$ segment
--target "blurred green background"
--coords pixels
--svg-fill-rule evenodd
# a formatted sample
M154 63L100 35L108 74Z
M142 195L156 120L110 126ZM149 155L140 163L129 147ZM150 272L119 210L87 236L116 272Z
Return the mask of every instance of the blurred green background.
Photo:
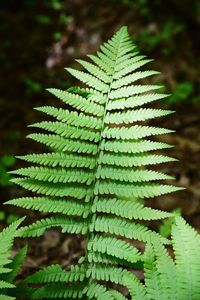
M32 107L51 104L59 104L44 90L49 87L54 87L64 89L77 83L63 68L75 65L74 58L82 57L89 53L95 53L101 43L110 37L122 25L127 25L130 33L142 53L147 55L156 60L151 64L154 69L163 72L155 80L164 83L167 92L173 92L173 96L158 105L176 110L176 114L158 121L161 125L177 130L177 134L164 138L170 143L176 147L168 152L182 162L170 164L162 170L175 176L178 184L186 186L187 190L178 194L166 196L152 201L151 205L165 210L180 209L188 221L199 230L200 228L200 82L200 0L176 0L63 0L0 0L0 66L0 127L0 224L9 223L25 211L14 209L1 204L7 200L16 197L23 196L27 193L9 182L10 176L7 171L21 166L21 161L16 161L15 156L42 150L42 147L24 138L32 130L26 126L43 118L39 113L34 111ZM79 239L65 245L68 252L78 253L80 251ZM60 236L48 236L44 236L43 243L47 240L50 245L57 243L64 247Z

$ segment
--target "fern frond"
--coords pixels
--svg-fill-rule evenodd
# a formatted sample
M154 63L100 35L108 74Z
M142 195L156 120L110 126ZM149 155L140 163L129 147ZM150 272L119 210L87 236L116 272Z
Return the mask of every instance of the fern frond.
M118 60L119 60L119 62L116 66L116 72L122 70L124 65L125 68L131 65L140 61L141 61L146 58L146 55L139 55L139 52L135 51L132 50L137 47L132 43L132 46L128 47L127 47L125 43L123 41L123 46L121 47L121 51L122 51L120 56ZM131 50L130 47L131 47L133 48Z
M98 67L89 62L79 59L75 60L80 64L92 75L98 78L101 78L101 82L102 81L105 83L109 83L111 78L105 73L107 72L105 72Z
M117 284L120 284L124 275L127 271L122 268L114 266L107 266L100 264L94 264L96 265L90 264L86 273L87 277L101 281L105 281L110 282Z
M141 255L137 249L135 248L130 244L125 241L113 237L96 235L88 244L87 246L89 251L93 251L97 252L97 251L104 254L105 253L109 255L117 257L117 258L126 260L130 262L135 262L141 259Z
M87 287L84 290L84 294L86 294L87 298L90 299L94 299L95 296L95 299L101 300L105 299L110 300L114 300L113 296L110 293L104 286L96 283L89 283Z
M20 198L7 201L5 204L8 204L17 206L28 209L37 210L43 212L59 213L70 216L82 216L83 218L87 218L87 217L90 212L90 208L88 204L80 202L69 200L60 200L52 198L53 199L46 197L24 197Z
M52 168L42 167L31 167L27 168L19 169L15 171L11 171L10 173L31 178L31 179L35 179L39 181L43 181L55 183L60 183L58 182L65 183L70 182L85 183L86 185L90 185L93 181L94 180L93 175L93 173L89 171L75 170L67 170L63 168L51 169Z
M72 167L73 168L87 168L91 169L95 168L95 162L96 164L95 158L92 157L82 156L74 154L69 154L61 153L57 152L59 153L53 153L35 154L31 154L23 156L17 156L17 159L18 158L25 161L35 163L41 165L52 167L56 167L58 166L68 168Z
M13 300L16 298L13 297L1 294L0 295L0 299L3 300Z
M15 286L12 284L8 282L0 280L0 289L14 288Z
M122 299L119 294L115 295L98 281L110 281L116 284L121 284L125 269L117 268L117 263L128 267L141 261L142 254L135 249L126 239L135 239L153 244L154 240L160 240L161 245L169 243L169 241L141 224L137 224L136 220L152 220L165 218L172 215L145 207L141 203L142 198L152 198L183 189L160 181L174 179L170 176L144 167L174 161L171 157L151 152L172 147L168 144L151 140L152 137L173 132L172 130L137 123L168 115L172 111L139 107L168 96L165 94L153 92L160 89L161 85L136 83L134 82L159 73L154 71L142 71L138 69L151 61L136 51L136 47L129 36L126 27L122 27L109 41L103 44L97 54L88 56L90 61L77 60L84 67L84 71L67 68L68 72L88 86L84 87L73 87L66 90L48 89L48 91L63 102L63 108L57 108L49 106L36 108L41 112L53 117L54 121L44 121L30 125L48 133L31 133L28 137L50 148L49 153L24 155L20 159L37 164L33 167L26 167L12 173L20 176L12 181L28 190L41 195L37 197L30 197L12 200L7 203L12 204L25 208L53 214L54 215L20 229L18 235L24 237L42 236L46 229L53 227L61 227L62 232L86 234L86 256L83 269L74 269L70 271L47 269L38 273L43 279L38 283L49 283L34 292L34 298L73 298ZM136 299L145 299L146 295L142 286L134 279L136 292L130 291ZM65 278L65 282L59 282L59 278Z
M123 284L127 287L132 298L132 299L137 300L147 300L151 299L153 300L153 298L149 298L147 295L145 287L142 283L141 284L137 277L132 274L125 274L123 278Z
M17 220L7 227L0 232L0 299L11 300L11 299L15 299L15 297L11 297L10 294L9 290L15 289L17 287L12 283L15 278L18 272L25 257L26 253L26 248L21 249L16 256L12 259L10 258L11 256L11 252L14 241L14 238L17 237L18 233L17 229L24 219L25 218L20 218L22 219Z
M82 288L76 286L66 286L66 284L62 283L50 283L52 284L48 284L43 287L37 289L33 294L32 298L35 299L78 299L83 297L83 293Z
M0 253L0 263L1 273L5 271L6 273L12 270L9 268L5 268L3 267L12 261L9 258L14 239L17 235L17 227L21 224L24 219L25 218L22 218L14 222L9 226L5 228L1 233L0 231L0 240L1 244Z
M57 120L69 125L74 126L78 126L82 128L99 129L101 128L102 124L102 123L101 119L87 115L83 113L79 113L60 108L59 109L55 107L47 106L43 106L45 107L36 107L35 109L48 115L55 117Z
M150 198L166 194L180 190L184 188L167 185L161 184L126 184L112 183L103 182L103 180L95 190L95 195L99 194L104 195L102 194L107 194L114 195L120 198Z
M155 255L156 256L155 265L156 265L156 269L160 277L155 279L160 282L160 288L159 293L162 300L163 297L163 300L167 298L171 300L176 299L177 288L177 284L176 269L173 259L170 257L167 251L159 241L160 240L154 240L152 244L153 250L153 256Z
M67 130L66 128L66 124L64 124L60 122L54 122L44 121L42 122L33 124L28 127L33 127L43 129L59 135L59 136L67 138L79 139L81 140L98 142L100 138L99 133L97 132L91 132L91 130L87 129L78 129L73 126L68 126Z
M148 294L150 299L160 299L160 297L162 289L159 271L157 269L156 261L156 257L153 251L152 247L151 243L147 244L145 251L145 260L144 264L145 274L145 284L147 288Z
M84 83L85 83L89 86L90 86L95 89L104 93L108 92L109 88L109 86L110 85L106 84L92 75L91 75L87 73L70 68L66 68L67 71L72 75Z
M139 240L145 242L149 242L153 239L160 238L164 243L168 243L167 239L160 237L160 235L148 229L148 228L141 224L137 224L130 221L121 219L117 217L105 216L99 216L95 218L94 223L91 223L90 228L91 231L103 232L113 234L119 236L126 237L126 238Z
M134 108L139 106L143 106L143 105L165 98L169 96L168 94L161 94L157 93L157 94L150 93L148 94L143 95L139 95L132 97L126 98L122 98L108 103L107 109L108 111L125 109L130 108Z
M180 217L175 217L175 223L172 227L172 241L175 254L176 258L176 267L175 265L177 276L176 295L177 299L190 299L196 300L200 298L200 280L199 276L200 272L200 255L199 251L200 245L200 236L190 225L186 223L184 219Z
M139 167L143 166L154 165L173 161L177 161L177 159L171 157L159 155L149 154L134 154L118 153L117 155L112 153L106 153L101 159L101 163L104 165L113 165L123 167Z
M85 234L87 230L87 223L83 221L78 221L74 219L65 217L63 216L60 216L56 217L52 217L40 220L28 226L23 227L18 230L18 236L23 237L37 237L43 235L46 230L47 229L53 227L61 227L61 229L63 233L65 232L73 234L76 233L80 233Z
M118 99L125 96L126 97L134 96L135 95L140 94L154 90L159 89L162 87L158 85L134 85L136 86L131 85L131 86L122 87L116 90L113 90L110 94L110 99Z
M128 299L119 292L115 290L109 290L109 293L113 296L115 300L126 300Z
M66 283L80 281L82 282L85 278L86 277L84 265L80 266L72 266L70 271L66 271L62 269L60 265L56 264L57 265L52 265L35 273L34 274L27 277L26 280L27 283L35 284L59 282L64 282Z
M81 153L96 154L97 152L97 147L96 145L89 142L77 141L63 138L57 135L39 134L29 134L27 137L38 142L39 143L45 144L47 146L52 148L57 151Z
M134 122L143 121L151 119L158 117L165 116L174 112L169 110L153 109L137 109L139 110L122 112L112 113L108 113L105 119L105 123L108 124L129 124Z
M163 128L157 128L148 126L144 126L136 125L128 128L124 127L116 128L105 128L105 129L102 133L102 135L104 138L111 139L111 138L119 140L123 140L140 139L151 136L156 135L166 134L171 133L174 131Z
M125 182L144 182L160 180L174 179L174 177L155 171L149 170L141 170L135 169L130 170L130 168L110 167L102 167L100 172L97 171L97 178L115 180Z
M118 69L122 69L118 71L117 70L116 74L114 74L113 78L116 79L116 80L121 78L125 76L126 75L127 75L136 70L142 66L152 61L152 59L144 59L134 63L134 59L130 60L129 65L127 65L127 66L123 68L123 63L119 64L119 65Z
M21 267L21 266L25 259L27 252L27 246L23 246L25 247L21 248L12 260L10 264L8 266L11 270L10 272L4 275L4 280L11 283L16 277Z
M54 184L46 182L41 183L35 180L33 180L25 178L15 178L17 179L12 179L11 181L23 187L28 190L49 196L67 197L68 196L73 197L79 199L83 199L81 198L87 197L88 194L91 194L89 187L88 189L83 186L84 187L77 187L76 185L70 184L71 185L59 183L55 184Z
M122 87L130 84L136 81L141 79L146 78L149 76L156 75L160 73L156 71L139 71L118 80L114 81L112 85L110 86L114 89L118 89Z
M113 198L104 198L106 199L99 198L95 198L94 203L92 210L94 213L97 212L112 214L119 216L123 218L133 219L146 220L156 220L170 217L171 215L172 214L162 211L161 211L147 207L146 207L140 203L132 201Z
M150 242L147 243L144 255L144 265L145 285L139 284L145 292L147 298L143 299L162 300L175 300L188 299L197 300L200 296L200 281L198 276L200 271L199 254L200 236L191 226L187 224L183 218L176 215L172 229L172 245L174 252L174 259L170 256L167 250L159 239L154 239ZM135 278L125 273L123 278L124 284L128 289L133 299L137 299L136 295L137 285L135 285Z
M141 140L121 141L117 141L113 140L115 141L107 141L102 143L100 147L101 150L105 150L110 152L122 154L120 153L128 153L132 154L143 153L148 151L161 150L159 149L171 148L172 146L168 144L160 142L149 141L145 140ZM102 158L103 160L103 155Z
M48 91L67 104L78 110L78 111L86 113L91 114L94 116L102 117L104 110L103 106L102 106L91 101L90 102L86 99L85 98L75 94L67 92L68 91L63 91L56 89L48 89Z

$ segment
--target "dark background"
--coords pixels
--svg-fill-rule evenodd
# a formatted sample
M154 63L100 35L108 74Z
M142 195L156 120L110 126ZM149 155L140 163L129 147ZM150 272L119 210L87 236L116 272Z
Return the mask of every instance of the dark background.
M7 199L26 195L25 191L10 183L7 171L20 167L22 162L15 160L14 156L38 151L42 152L44 148L24 138L32 130L26 126L43 118L40 113L33 110L33 107L51 104L60 105L44 90L49 87L54 87L64 89L76 83L72 77L65 72L64 67L75 66L74 58L84 57L88 53L95 53L101 43L110 37L122 25L127 25L130 33L142 53L156 60L151 65L163 73L157 78L165 84L167 92L174 93L169 99L159 104L160 108L165 107L176 110L176 114L158 121L160 125L177 130L176 134L164 137L166 141L175 145L175 149L170 150L170 154L179 159L180 163L175 163L164 166L162 170L176 177L178 185L182 185L186 187L185 191L166 196L151 202L152 206L167 210L180 208L185 218L196 228L200 231L200 90L199 86L200 76L200 2L196 0L191 1L183 0L131 0L63 0L23 0L0 0L0 85L1 89L0 96L0 219L1 228L25 213L29 219L36 217L33 213L2 205ZM81 238L63 237L57 230L49 230L43 238L30 241L29 255L26 264L26 270L36 268L58 260L68 266L82 254L83 242ZM24 242L17 242L16 249Z

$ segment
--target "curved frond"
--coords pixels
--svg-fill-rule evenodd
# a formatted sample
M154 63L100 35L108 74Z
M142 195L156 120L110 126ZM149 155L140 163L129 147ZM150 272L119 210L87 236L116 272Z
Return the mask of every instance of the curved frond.
M64 217L58 216L60 217L52 217L40 220L28 226L22 227L22 228L18 230L18 236L23 237L37 237L43 235L45 231L49 228L54 227L61 227L61 229L63 233L65 232L73 234L76 233L80 233L84 234L87 230L87 226L86 222L82 221L76 221L75 219Z
M113 237L96 235L88 244L87 246L88 250L96 251L104 254L105 253L109 255L117 257L117 258L126 260L130 262L135 262L141 259L141 255L137 249L127 242Z

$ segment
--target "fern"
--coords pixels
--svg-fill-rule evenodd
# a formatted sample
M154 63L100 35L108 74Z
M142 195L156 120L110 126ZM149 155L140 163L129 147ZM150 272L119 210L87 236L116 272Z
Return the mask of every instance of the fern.
M150 220L167 218L171 214L145 207L141 203L141 199L152 198L182 189L161 181L174 179L169 175L151 170L147 166L173 161L173 158L151 152L171 147L171 145L148 139L157 135L171 133L171 130L144 125L136 123L167 115L173 112L168 110L142 108L141 106L166 97L165 94L155 92L161 86L134 84L138 80L158 73L154 71L138 71L139 68L151 61L138 54L133 43L128 34L126 27L122 27L108 42L101 46L101 50L95 55L89 55L90 61L77 60L86 71L79 71L68 67L67 71L89 87L83 88L71 88L66 91L55 89L47 90L67 105L66 109L47 106L36 109L53 117L54 121L44 121L31 125L46 132L32 133L27 137L47 146L52 151L42 154L31 154L19 157L25 161L36 165L11 172L19 176L12 181L28 190L38 194L38 197L25 197L8 201L6 203L29 209L48 212L54 215L20 229L19 234L23 237L41 236L50 227L61 227L62 232L73 233L80 233L86 235L86 256L84 262L84 280L78 269L73 269L69 272L76 272L73 283L69 284L52 280L35 292L34 298L78 298L85 295L90 299L94 298L103 299L109 295L110 299L114 299L112 291L106 290L98 281L110 281L118 284L122 278L123 272L118 264L134 265L135 261L141 261L142 255L132 245L128 239L138 239L145 242L160 239L158 234L148 229L145 225L133 222L133 220ZM50 278L54 273L54 267L45 271ZM163 238L162 243L169 242Z
M200 281L199 277L200 271L200 256L199 251L200 241L200 237L191 226L188 225L182 217L176 217L172 230L172 244L175 256L175 260L172 259L162 243L157 239L152 242L147 244L144 261L145 261L144 267L145 275L145 285L139 282L133 275L127 274L124 275L123 281L129 290L132 297L132 299L140 299L140 295L136 293L143 289L143 300L167 300L185 300L187 299L196 300L200 298Z
M13 259L10 258L11 254L12 246L13 246L14 238L18 236L18 233L17 228L23 220L23 218L22 218L17 221L13 222L10 226L6 228L1 232L0 233L0 299L10 300L16 298L9 295L13 294L9 291L12 290L16 290L16 286L13 283L14 279L15 279L22 264L26 255L27 248L25 247L20 250Z

